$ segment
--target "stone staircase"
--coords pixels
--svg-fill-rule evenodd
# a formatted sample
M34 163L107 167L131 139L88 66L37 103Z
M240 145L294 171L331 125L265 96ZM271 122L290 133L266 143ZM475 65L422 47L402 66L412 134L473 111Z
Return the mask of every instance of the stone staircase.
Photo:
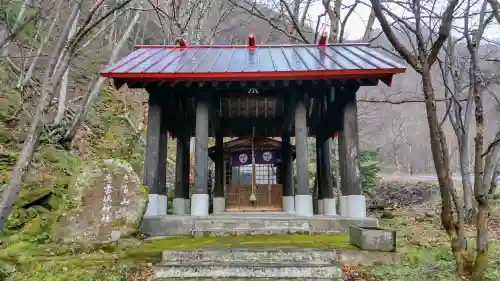
M179 251L164 251L162 257L162 262L154 267L156 278L263 278L267 279L284 278L298 278L302 280L310 279L319 280L341 280L341 271L338 254L333 250L301 249L268 249L264 250L254 249L224 249L219 250Z

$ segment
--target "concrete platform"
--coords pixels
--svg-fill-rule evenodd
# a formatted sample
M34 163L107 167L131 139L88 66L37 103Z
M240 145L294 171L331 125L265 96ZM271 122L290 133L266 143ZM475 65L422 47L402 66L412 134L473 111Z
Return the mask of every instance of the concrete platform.
M204 217L168 215L169 216L145 217L142 224L142 232L149 237L184 236L219 236L242 235L269 235L292 234L330 234L345 235L348 233L350 225L362 226L369 226L373 227L378 226L378 220L371 218L350 218L338 216L329 216L319 215L311 217L303 217L292 214L280 213L226 213L224 214L212 215Z

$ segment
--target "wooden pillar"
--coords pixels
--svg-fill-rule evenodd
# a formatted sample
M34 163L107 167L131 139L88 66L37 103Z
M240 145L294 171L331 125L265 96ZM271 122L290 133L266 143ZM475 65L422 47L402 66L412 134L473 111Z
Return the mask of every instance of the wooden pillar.
M184 178L183 183L183 190L184 200L185 208L184 206L185 214L190 214L190 166L191 168L190 159L190 154L191 156L190 148L191 150L190 143L190 137L186 137L185 144L185 146L183 150L183 165L184 165L182 177Z
M208 103L201 99L197 101L196 110L195 147L195 184L193 194L191 200L191 216L207 216L209 212L208 176L208 151L209 129L208 124L209 116Z
M144 183L149 189L148 197L149 201L145 216L159 216L167 214L167 201L166 174L167 140L168 142L167 119L166 110L163 110L159 93L152 93L149 98L147 134L144 169Z
M188 181L188 179L185 175L187 171L186 168L185 162L190 160L186 158L186 154L185 150L188 151L187 155L189 155L189 145L185 139L181 139L177 138L176 149L176 179L174 193L173 205L172 209L174 214L179 215L183 215L189 212L186 208L187 206L185 201L187 196L189 200L189 189L186 190L186 185L185 181Z
M224 162L223 139L222 135L218 132L216 136L215 155L215 183L213 205L213 212L217 214L218 213L224 213L225 209L224 184L223 183Z
M317 206L318 214L323 214L324 212L323 199L323 191L324 187L323 176L323 165L322 160L323 162L322 153L323 153L322 149L322 145L321 141L317 138L316 139L316 175L317 195Z
M355 97L355 90L349 91L347 88L344 93L344 106L342 110L342 128L339 134L339 155L341 179L342 187L341 186L343 200L346 206L342 207L343 202L341 200L341 215L351 217L366 217L366 205L365 198L362 191L360 170L359 153L358 120L357 122L357 105Z
M323 210L325 215L336 215L336 200L334 197L334 189L336 188L332 178L332 172L330 155L330 145L329 138L321 144L321 156L322 160L321 163L322 167L321 171L323 192Z
M295 204L293 183L292 164L292 150L289 133L284 133L282 136L282 179L283 191L282 204L284 212L293 213L295 212Z
M295 196L295 210L297 215L304 216L313 216L313 205L312 196L309 187L308 160L308 149L307 138L308 134L307 121L307 112L304 100L301 99L297 101L295 109L295 126L296 148L297 181L297 193Z

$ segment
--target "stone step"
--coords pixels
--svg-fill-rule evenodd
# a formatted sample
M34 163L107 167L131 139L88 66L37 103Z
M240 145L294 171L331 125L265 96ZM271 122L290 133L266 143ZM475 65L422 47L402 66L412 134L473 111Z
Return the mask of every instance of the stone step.
M162 254L162 260L165 262L179 262L196 261L227 262L246 262L250 263L257 262L267 262L267 261L280 263L291 262L300 262L304 263L313 262L318 262L335 263L338 259L338 253L334 250L300 249L267 249L263 250L253 249L230 249L226 250L172 251L164 251Z
M264 227L259 228L214 228L196 229L191 232L191 236L233 236L256 235L275 235L298 234L310 234L309 229L299 228L284 228Z
M257 216L229 215L211 215L206 217L174 216L145 217L142 222L142 230L148 237L162 236L221 235L238 235L267 234L297 234L302 233L307 234L347 234L349 225L378 226L377 220L369 218L357 219L346 218L333 216L329 217L323 216L315 216L309 218L279 215Z
M172 278L320 278L334 280L339 280L341 277L341 271L340 266L325 262L316 262L310 265L305 265L301 262L289 262L285 263L267 262L252 263L244 262L228 262L222 263L218 262L198 261L193 262L182 262L184 263L173 262L163 263L154 267L155 278L165 277Z
M246 278L243 280L239 278L218 278L217 281L332 281L332 279L322 278ZM214 279L212 278L182 278L182 281L214 281ZM165 278L159 277L161 278L156 278L150 281L169 281L172 279L170 278Z
M280 229L278 228L287 229L298 229L309 230L310 226L308 220L294 219L237 219L231 218L221 217L217 219L209 219L199 220L195 221L194 225L195 229L203 230L204 229L252 229L269 228Z

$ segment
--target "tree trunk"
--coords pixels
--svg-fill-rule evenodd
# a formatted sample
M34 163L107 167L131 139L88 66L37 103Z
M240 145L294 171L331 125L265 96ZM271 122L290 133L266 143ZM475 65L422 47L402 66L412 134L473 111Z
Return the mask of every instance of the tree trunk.
M496 188L497 188L498 184L497 182L500 176L500 160L497 159L496 167L495 168L492 178L490 182L490 188L488 193L492 196L494 196L496 192Z
M489 207L488 204L489 199L487 192L489 188L484 181L484 161L482 156L484 144L484 118L482 98L482 91L480 88L480 80L478 70L478 60L477 45L479 41L473 38L472 41L468 40L468 47L471 58L469 71L470 75L471 90L473 91L473 96L475 107L475 118L476 124L475 147L474 176L474 194L477 204L476 227L476 256L472 278L473 281L482 281L484 277L484 273L488 265L488 227L487 229Z
M471 223L474 211L473 210L474 206L473 191L472 186L470 164L468 143L467 141L467 145L459 145L458 150L459 148L459 161L463 193L464 203L464 219L466 223Z
M446 138L439 126L439 121L437 115L435 96L429 68L425 62L422 68L422 82L428 123L430 134L430 143L433 160L439 184L441 197L442 201L441 214L442 225L450 239L450 245L456 261L457 276L465 276L465 268L464 264L465 250L463 231L456 227L460 222L460 218L456 221L454 217L452 192L454 188L450 170L448 156L446 150ZM462 213L459 206L456 210L458 215ZM458 205L457 198L454 205Z
M59 91L60 91L59 96L58 108L56 116L54 120L53 125L60 125L64 117L64 115L66 107L66 102L68 89L69 71L69 67L68 67L65 72L62 79L61 85ZM80 13L78 13L75 19L72 24L72 26L68 35L68 41L72 40L75 34L78 22L79 16Z

